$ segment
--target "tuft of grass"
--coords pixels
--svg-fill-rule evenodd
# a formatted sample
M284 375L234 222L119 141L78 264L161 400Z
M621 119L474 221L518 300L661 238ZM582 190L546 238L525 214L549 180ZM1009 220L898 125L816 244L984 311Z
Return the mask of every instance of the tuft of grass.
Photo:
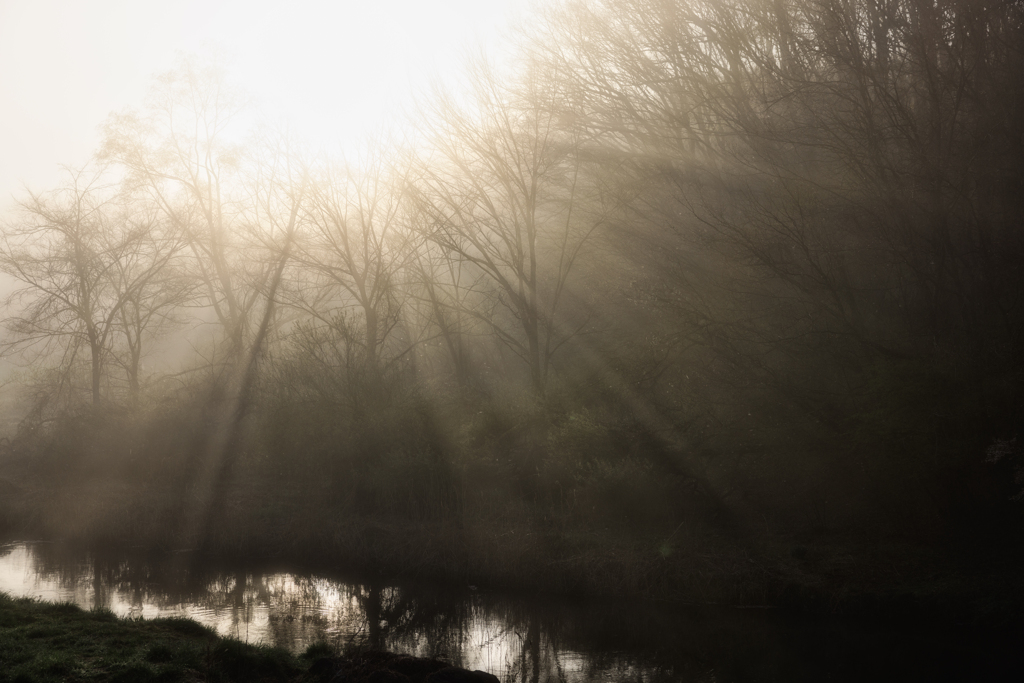
M161 641L150 646L145 655L146 661L153 663L165 663L173 660L175 655L174 649L165 642Z
M315 660L321 658L337 656L338 652L336 648L328 643L319 642L309 644L301 656L305 659Z

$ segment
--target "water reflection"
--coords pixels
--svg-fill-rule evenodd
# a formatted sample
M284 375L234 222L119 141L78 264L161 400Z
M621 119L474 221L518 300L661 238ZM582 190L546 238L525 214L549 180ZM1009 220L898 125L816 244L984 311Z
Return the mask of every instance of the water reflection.
M860 680L884 672L886 677L926 678L929 674L961 671L979 679L996 662L981 643L973 643L958 634L906 632L898 628L855 628L837 621L794 620L768 611L678 608L594 602L573 603L420 585L396 585L375 580L279 571L269 566L202 567L182 554L85 553L52 544L17 543L0 546L0 591L70 601L84 607L109 609L122 616L187 616L243 641L279 645L298 653L312 642L357 643L412 655L444 658L461 667L489 671L508 683L633 681Z

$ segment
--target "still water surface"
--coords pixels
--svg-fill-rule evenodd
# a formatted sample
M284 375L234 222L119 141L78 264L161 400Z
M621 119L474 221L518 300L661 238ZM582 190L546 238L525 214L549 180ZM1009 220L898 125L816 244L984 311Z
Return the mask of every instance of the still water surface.
M489 671L507 683L627 681L702 681L723 683L733 681L921 680L1000 678L1005 655L989 641L959 632L930 631L883 624L867 627L830 619L795 618L770 610L640 604L609 601L578 601L429 585L404 584L337 574L288 571L270 565L202 566L186 554L91 553L46 543L19 542L0 544L0 592L111 610L121 616L185 616L215 628L220 634L253 643L273 644L300 653L310 642L356 643L414 655L440 657L467 668Z

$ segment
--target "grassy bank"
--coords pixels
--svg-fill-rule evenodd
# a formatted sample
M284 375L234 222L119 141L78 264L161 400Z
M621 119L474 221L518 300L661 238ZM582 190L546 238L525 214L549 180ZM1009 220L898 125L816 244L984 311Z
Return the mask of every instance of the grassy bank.
M131 683L187 681L304 681L311 657L295 657L284 650L247 644L219 637L209 629L183 617L150 620L121 619L106 611L85 611L72 604L55 604L26 599L16 599L0 594L0 681L7 683L34 683L74 681L94 681Z
M86 611L70 603L48 603L26 598L14 599L0 592L0 683L174 683L243 683L318 683L341 680L357 683L404 681L411 683L499 683L495 676L479 671L469 672L440 659L400 655L349 644L341 653L332 645L313 643L298 657L283 649L249 644L218 636L214 631L188 618L122 619L105 610Z

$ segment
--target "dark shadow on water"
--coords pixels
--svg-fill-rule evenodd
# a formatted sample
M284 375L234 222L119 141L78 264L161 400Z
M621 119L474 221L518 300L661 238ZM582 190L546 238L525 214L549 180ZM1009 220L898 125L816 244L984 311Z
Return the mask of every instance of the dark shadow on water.
M221 634L282 646L298 652L313 642L352 644L448 660L461 667L490 671L506 682L587 681L718 681L1000 680L1020 668L1019 633L979 633L965 627L937 628L802 617L771 610L565 600L542 596L496 593L426 584L395 584L369 577L285 570L274 565L181 562L175 554L150 554L138 551L92 553L56 545L18 543L0 549L0 591L63 600L137 616L184 615L217 628Z

